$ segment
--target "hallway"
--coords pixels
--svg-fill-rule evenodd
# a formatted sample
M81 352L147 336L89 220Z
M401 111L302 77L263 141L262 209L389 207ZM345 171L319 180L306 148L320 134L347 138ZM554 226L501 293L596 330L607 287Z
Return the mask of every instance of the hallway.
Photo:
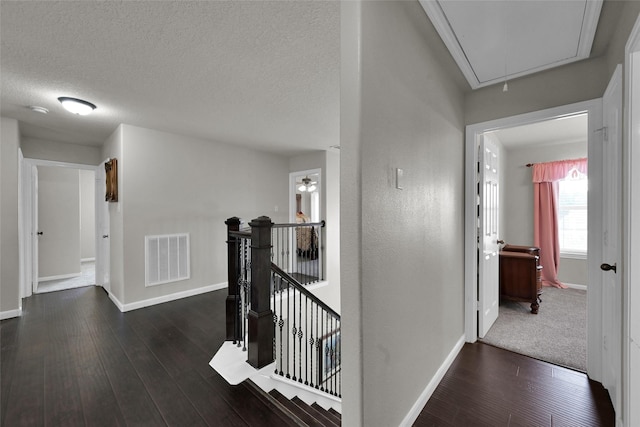
M23 317L0 321L1 361L1 426L36 426L49 424L70 426L159 425L192 426L280 426L295 425L272 404L257 396L253 388L245 385L230 386L207 364L224 340L225 289L125 313L120 313L100 287L83 287L70 290L35 295L24 300ZM519 426L613 426L613 413L606 391L583 374L483 344L465 345L416 422L415 426Z

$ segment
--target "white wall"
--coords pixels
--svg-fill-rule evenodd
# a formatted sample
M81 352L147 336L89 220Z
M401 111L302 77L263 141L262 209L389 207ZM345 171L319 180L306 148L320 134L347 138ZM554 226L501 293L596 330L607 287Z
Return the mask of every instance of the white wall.
M102 147L88 146L73 144L30 138L25 138L21 145L22 150L25 158L55 161L88 165L98 165L102 160L101 155Z
M17 120L2 117L0 124L0 238L0 319L19 316L21 308L21 303L19 285L19 263L18 224L18 150L20 146L20 136Z
M95 207L95 172L88 170L80 170L80 209L81 259L95 259Z
M504 191L503 205L504 209L503 223L504 227L503 239L507 243L519 245L534 245L533 190L531 169L525 166L529 163L537 163L587 157L587 141L579 141L552 145L534 146L529 145L523 147L506 149L504 152L506 160L503 169L502 179ZM563 257L560 262L559 273L559 279L563 282L574 284L587 285L587 260L568 259Z
M48 280L80 274L80 193L79 170L52 166L38 166L38 230L43 233L38 239L38 268L39 280Z
M459 71L444 48L440 39L417 2L347 2L342 9L341 156L342 323L345 327L343 355L343 424L351 426L396 426L403 421L464 333L463 284L464 193L463 174L464 115L462 90L456 84ZM405 171L405 190L395 189L394 170L398 166Z
M288 206L288 159L273 154L126 125L121 125L121 153L118 158L119 182L119 207L114 207L122 217L122 252L116 255L112 247L112 265L115 257L122 259L123 294L120 303L128 304L225 283L227 278L226 219L235 215L247 221L262 215L270 215L275 223L288 221L286 208L274 213L274 206ZM144 243L145 235L190 233L191 279L157 286L145 287L145 272Z

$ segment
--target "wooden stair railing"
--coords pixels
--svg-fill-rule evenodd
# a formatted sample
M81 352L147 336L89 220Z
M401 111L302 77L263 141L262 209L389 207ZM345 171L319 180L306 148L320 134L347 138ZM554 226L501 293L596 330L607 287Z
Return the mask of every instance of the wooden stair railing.
M248 350L248 363L258 370L276 360L276 373L292 381L300 383L336 397L341 397L341 364L340 315L305 288L299 280L271 261L272 234L271 230L274 225L268 217L260 217L250 222L251 231L240 230L240 219L235 217L227 219L228 267L228 296L226 302L226 322L227 339Z

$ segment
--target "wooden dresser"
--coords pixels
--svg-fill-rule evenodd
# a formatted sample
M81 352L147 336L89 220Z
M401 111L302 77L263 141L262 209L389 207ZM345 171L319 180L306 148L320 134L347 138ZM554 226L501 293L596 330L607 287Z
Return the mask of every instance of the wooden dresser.
M500 295L501 299L505 299L519 301L531 302L531 313L538 314L541 291L541 271L543 267L539 263L539 253L540 249L536 247L511 245L505 245L500 252L500 271L499 275L500 289Z

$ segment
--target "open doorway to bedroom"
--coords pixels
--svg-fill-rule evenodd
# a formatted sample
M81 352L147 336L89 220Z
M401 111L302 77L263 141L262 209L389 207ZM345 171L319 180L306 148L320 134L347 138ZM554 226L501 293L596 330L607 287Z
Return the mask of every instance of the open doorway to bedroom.
M507 288L500 287L500 302L498 318L482 340L487 343L553 363L586 372L587 336L587 200L588 113L584 112L543 121L486 132L485 136L498 143L500 152L500 239L504 241L503 248L508 249L513 246L540 247L538 265L542 265L541 275L544 282L537 315L532 315L530 301L524 301ZM553 203L537 202L546 195L537 186L548 185L540 182L540 173L546 174L544 180L554 180L548 184ZM500 254L500 269L508 268L508 262L521 262L520 255L514 260L505 253ZM546 175L553 171L557 176Z
M96 244L95 221L95 170L64 167L53 165L37 165L37 186L38 248L38 278L34 289L34 293L43 293L95 285L95 252Z

